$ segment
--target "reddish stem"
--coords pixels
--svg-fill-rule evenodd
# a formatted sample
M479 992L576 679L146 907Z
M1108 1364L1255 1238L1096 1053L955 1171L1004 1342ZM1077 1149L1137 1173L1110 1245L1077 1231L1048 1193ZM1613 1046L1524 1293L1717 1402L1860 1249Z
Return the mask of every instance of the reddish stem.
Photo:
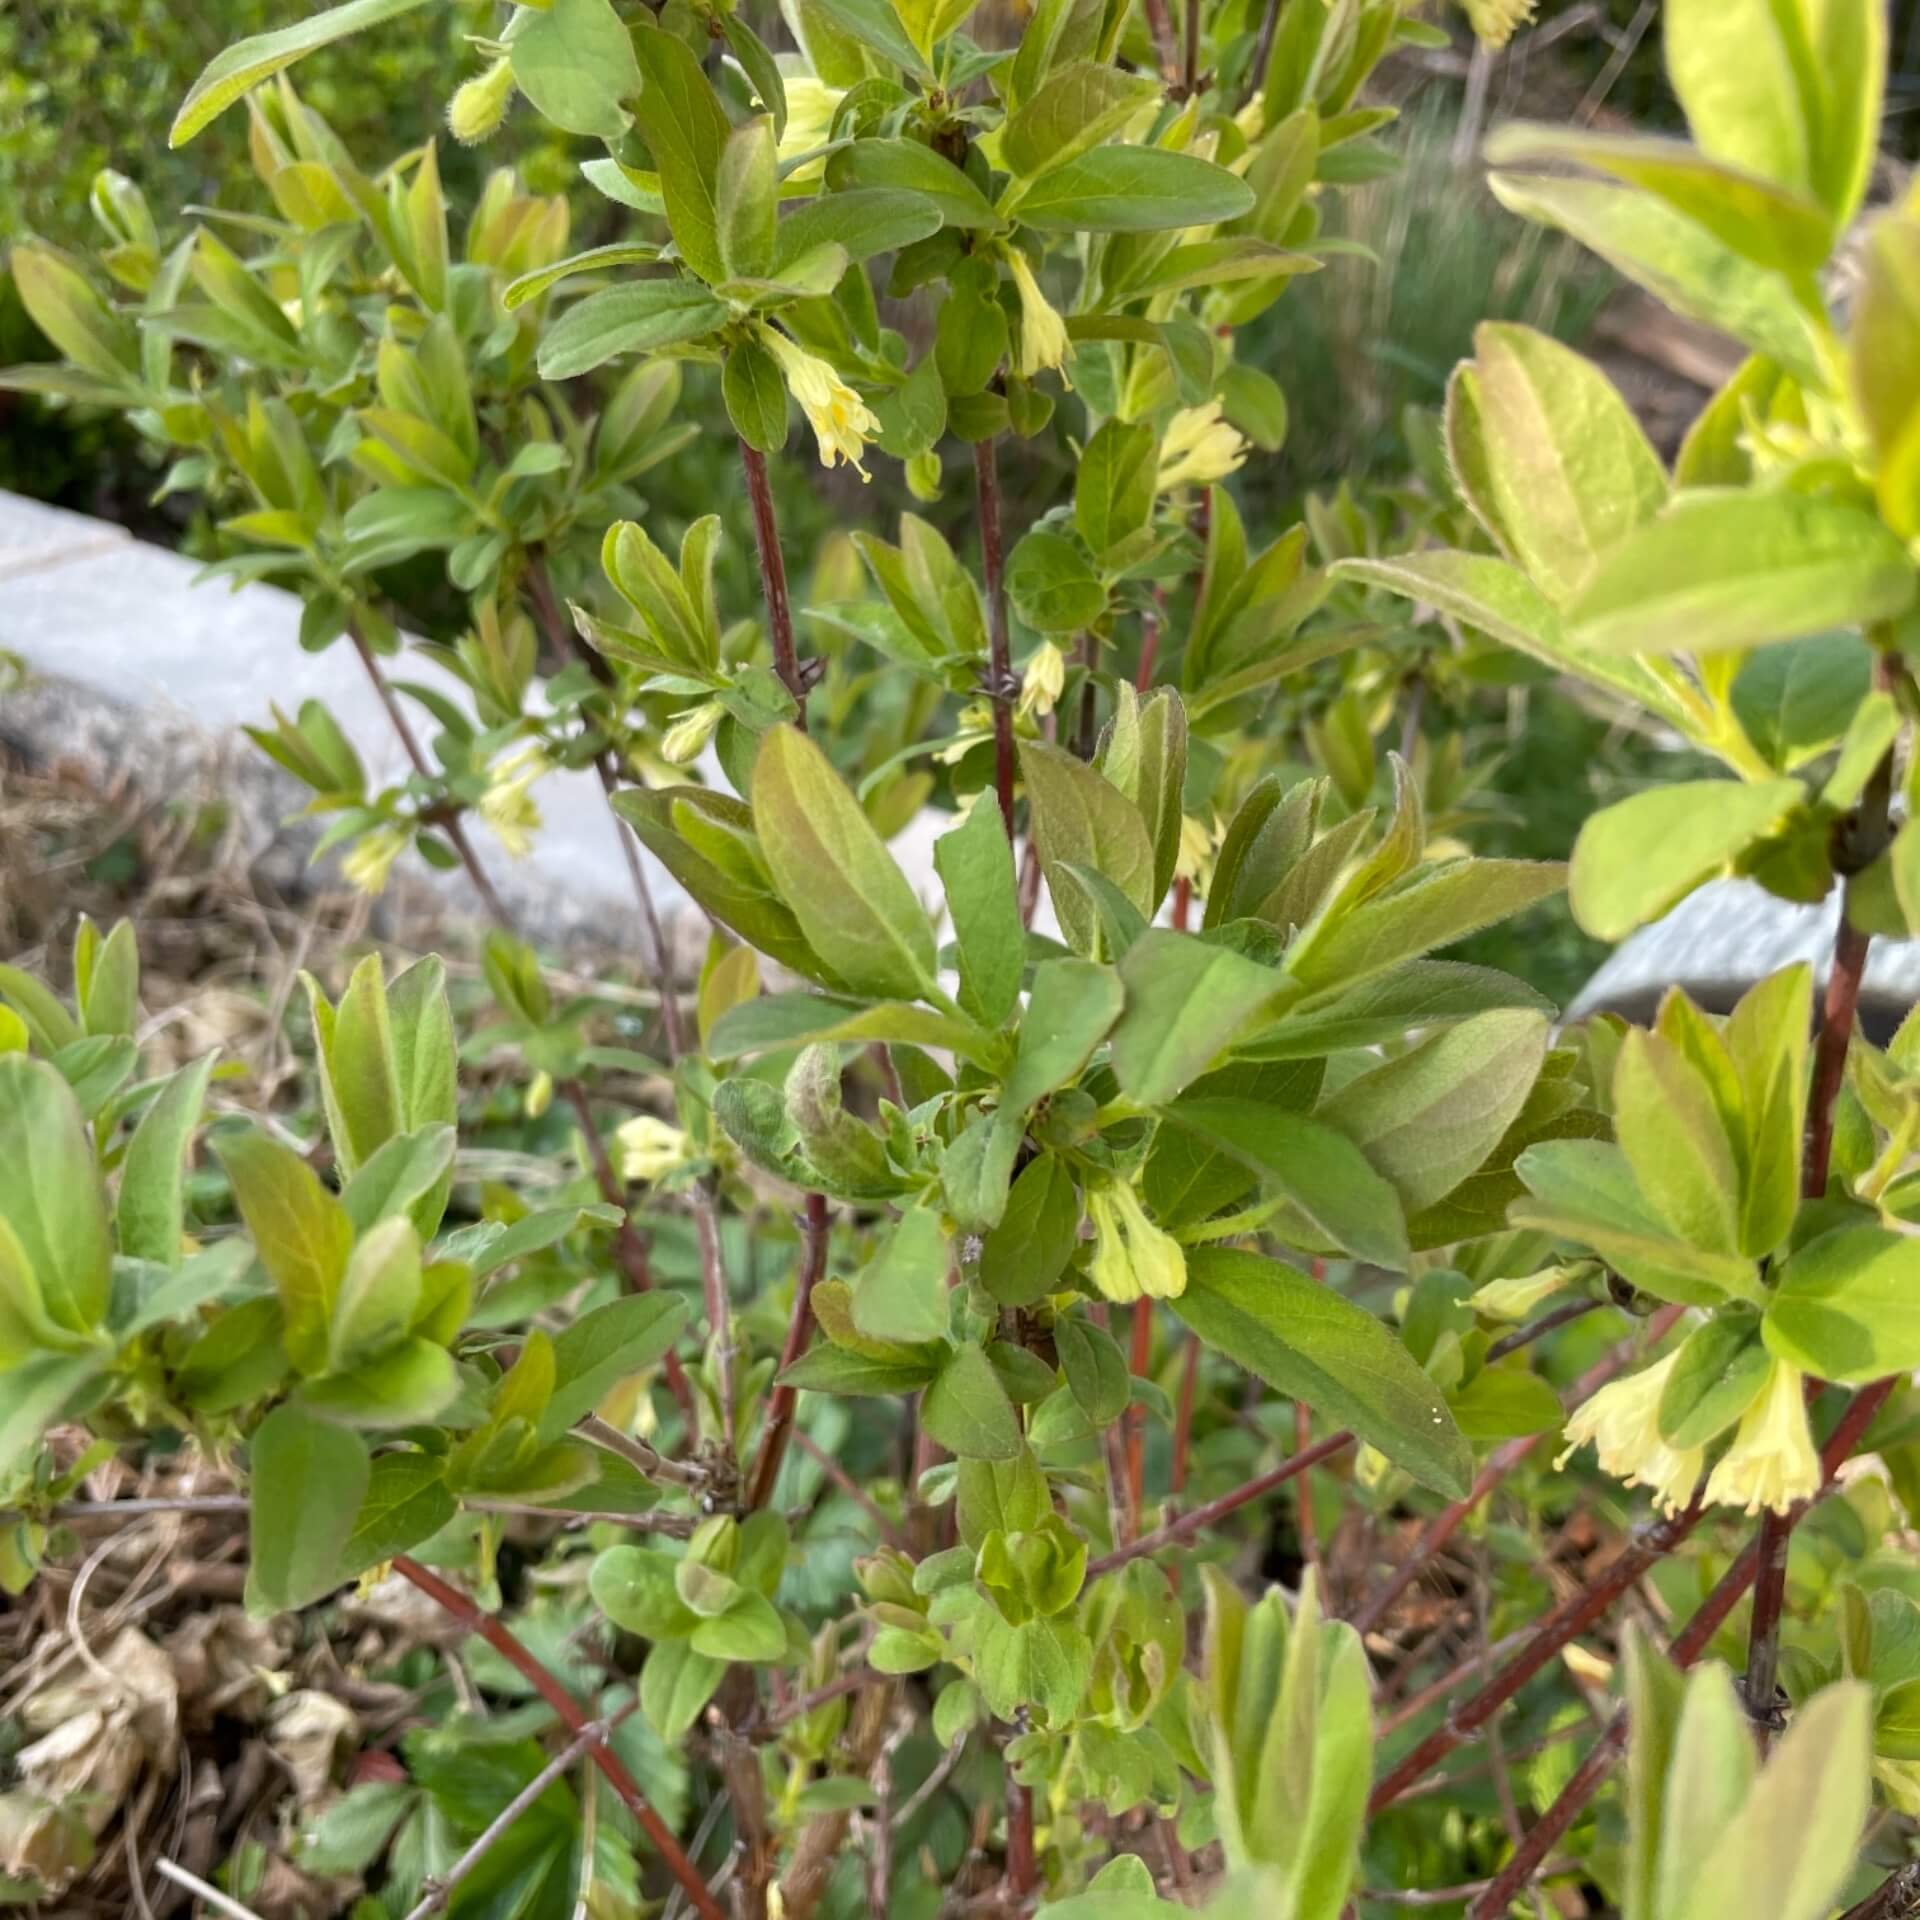
M1369 1801L1369 1816L1377 1815L1426 1776L1428 1772L1481 1727L1568 1644L1601 1619L1656 1561L1679 1545L1696 1528L1705 1510L1696 1499L1691 1507L1652 1526L1626 1547L1592 1584L1551 1611L1524 1648L1483 1688L1422 1741L1375 1786Z
M482 1611L470 1597L405 1555L393 1559L394 1569L470 1631L480 1636L530 1683L571 1734L578 1736L592 1724L591 1718L550 1670L495 1616ZM601 1739L588 1748L595 1763L643 1830L702 1920L729 1920L725 1911L617 1753Z
M792 1309L780 1361L780 1373L794 1364L806 1352L812 1333L811 1293L825 1271L830 1223L826 1199L820 1192L806 1195L801 1261ZM764 1507L771 1496L793 1427L798 1391L789 1385L775 1384L769 1398L760 1449L747 1490L746 1504L749 1511Z
M785 570L765 456L742 439L740 449L754 517L760 571L777 674L799 709L796 724L805 730L807 685L798 660Z
M1276 1489L1307 1469L1347 1448L1355 1439L1351 1431L1343 1430L1292 1456L1273 1469L1163 1525L1153 1533L1121 1546L1087 1564L1086 1577L1090 1579L1183 1540Z
M1488 1457L1464 1500L1456 1501L1432 1519L1386 1584L1361 1604L1351 1616L1353 1626L1363 1636L1373 1629L1452 1537L1467 1517L1538 1447L1546 1435L1539 1433L1507 1441ZM1635 1343L1626 1342L1597 1362L1569 1390L1566 1405L1576 1408L1623 1368L1635 1350ZM1669 1306L1648 1321L1647 1344L1655 1343L1670 1330L1683 1309ZM1535 1339L1562 1323L1549 1316L1524 1333Z
M1547 1856L1593 1798L1625 1746L1629 1726L1623 1710L1616 1714L1595 1746L1498 1875L1488 1885L1471 1910L1468 1920L1501 1920ZM1760 1559L1758 1539L1749 1543L1669 1647L1670 1657L1683 1670L1700 1657L1753 1582ZM1850 1458L1897 1381L1890 1376L1858 1391L1822 1451L1823 1494L1846 1459ZM1812 1502L1797 1506L1791 1517L1796 1522Z
M1009 843L1013 842L1015 769L1013 711L1017 688L1011 665L1004 577L1005 549L995 440L990 436L974 443L977 504L982 543L983 569L989 616L991 702L994 732L996 793Z
M1032 1792L1009 1778L1007 1790L1007 1887L1017 1901L1022 1901L1036 1889L1039 1883L1035 1845Z
M1191 1433L1197 1389L1197 1377L1201 1344L1197 1336L1189 1335L1187 1342L1174 1430L1170 1489L1176 1498L1184 1492L1188 1475L1191 1444Z

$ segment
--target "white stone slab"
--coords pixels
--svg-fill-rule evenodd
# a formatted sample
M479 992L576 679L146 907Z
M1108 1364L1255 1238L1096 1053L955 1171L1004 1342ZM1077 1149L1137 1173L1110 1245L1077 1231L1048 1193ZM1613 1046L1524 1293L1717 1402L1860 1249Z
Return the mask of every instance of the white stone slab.
M0 580L11 581L19 575L96 554L106 548L127 543L129 536L119 527L0 490Z

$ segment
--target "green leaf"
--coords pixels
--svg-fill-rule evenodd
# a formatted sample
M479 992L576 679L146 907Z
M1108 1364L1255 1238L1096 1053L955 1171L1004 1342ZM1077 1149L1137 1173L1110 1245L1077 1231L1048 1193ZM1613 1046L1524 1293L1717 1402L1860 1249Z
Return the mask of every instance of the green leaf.
M1522 326L1487 323L1475 330L1475 359L1459 370L1449 388L1447 428L1463 490L1487 529L1554 605L1564 605L1634 529L1651 519L1667 501L1668 485L1664 469L1623 398L1593 363L1543 334Z
M937 1213L922 1207L906 1211L853 1282L852 1308L856 1328L876 1340L912 1344L943 1339L949 1327L948 1280L951 1251Z
M383 960L370 954L356 966L338 1008L327 1008L317 983L310 975L305 978L321 1061L329 1131L340 1168L349 1178L362 1161L401 1129L399 1095Z
M595 1605L618 1627L653 1641L683 1638L692 1632L697 1617L681 1598L676 1583L677 1560L670 1553L634 1546L618 1546L601 1553L593 1563L588 1585Z
M1920 1242L1876 1227L1850 1227L1818 1236L1789 1258L1770 1297L1762 1325L1769 1351L1810 1373L1839 1384L1860 1384L1920 1365Z
M726 116L697 58L685 42L651 24L639 23L630 28L633 51L641 72L642 89L631 110L656 164L670 229L684 259L693 272L711 284L727 277L718 235L717 186L721 157L731 131Z
M1617 940L1661 915L1726 866L1805 798L1795 780L1747 784L1723 781L1681 782L1636 794L1589 817L1576 841L1570 876L1570 902L1577 924L1596 939Z
M934 200L902 191L874 188L820 194L783 216L776 237L775 278L784 267L822 246L838 245L855 264L882 253L894 252L934 233L942 224L941 208Z
M432 1454L389 1452L374 1458L365 1493L343 1550L336 1578L342 1582L417 1546L448 1524L458 1512L457 1502L445 1483L445 1460Z
M1560 1402L1550 1383L1521 1364L1484 1367L1468 1384L1449 1395L1449 1407L1463 1436L1476 1445L1557 1429L1563 1418Z
M421 1251L418 1236L409 1220L395 1217L372 1227L354 1243L334 1304L329 1330L328 1365L332 1371L348 1371L387 1348L406 1333L416 1318L421 1292Z
M255 85L315 50L363 29L379 25L416 9L424 0L350 0L345 4L311 15L293 26L238 42L213 58L194 83L177 112L169 134L169 147L181 146Z
M863 137L835 152L828 161L826 183L836 193L852 189L876 189L921 196L936 208L945 226L965 230L992 230L1003 224L998 214L970 178L949 161L920 142L905 139Z
M544 1447L585 1418L622 1382L652 1366L678 1339L688 1313L686 1301L664 1292L634 1294L583 1314L553 1344L553 1391L536 1424L536 1437Z
M1149 928L1119 961L1119 978L1125 989L1125 1009L1112 1033L1112 1065L1123 1092L1147 1106L1165 1106L1202 1073L1262 1011L1292 995L1293 986L1285 974L1193 936Z
M1060 924L1077 952L1090 955L1095 949L1098 919L1095 908L1064 868L1075 865L1093 868L1115 884L1143 914L1151 912L1155 853L1142 814L1108 778L1059 748L1025 740L1019 746L1020 767L1034 817L1034 839Z
M135 1128L123 1162L116 1206L116 1224L120 1252L130 1257L152 1260L170 1268L180 1265L184 1210L183 1181L188 1150L201 1116L207 1085L218 1052L212 1052L169 1076Z
M1737 1421L1764 1387L1772 1361L1761 1338L1761 1320L1752 1314L1724 1312L1697 1326L1682 1345L1661 1394L1657 1418L1661 1439L1680 1450L1708 1446Z
M1097 560L1143 530L1151 517L1156 489L1158 441L1150 426L1113 419L1105 422L1086 445L1075 480L1075 526Z
M0 1395L0 1477L10 1480L18 1467L38 1448L48 1428L58 1424L78 1404L89 1404L100 1396L94 1387L104 1370L104 1354L69 1355L43 1352L4 1372L4 1393Z
M1639 661L1617 655L1597 654L1571 644L1554 608L1523 574L1499 559L1479 554L1436 550L1377 558L1351 558L1337 561L1330 570L1334 578L1380 587L1450 615L1485 634L1560 671L1622 695L1680 727L1689 724L1689 716L1670 690Z
M1017 1005L1025 957L1025 930L1020 917L1012 850L997 806L983 798L960 825L934 842L933 859L944 890L958 950L961 1000L970 1012L989 1026L1000 1027Z
M1422 1483L1450 1499L1464 1498L1473 1475L1472 1454L1437 1389L1393 1335L1373 1317L1292 1267L1243 1252L1205 1247L1188 1251L1188 1288L1169 1304L1200 1337L1258 1375L1273 1388L1342 1423Z
M1004 1306L1019 1307L1033 1304L1054 1289L1077 1243L1080 1220L1080 1197L1068 1167L1051 1153L1036 1156L1012 1183L1002 1219L984 1238L979 1257L979 1280L989 1293Z
M1405 1270L1409 1257L1404 1216L1397 1193L1344 1134L1318 1120L1249 1098L1201 1095L1178 1102L1166 1110L1163 1121L1209 1143L1253 1170L1338 1248L1391 1270Z
M660 1738L670 1745L683 1741L727 1671L727 1663L696 1652L687 1640L657 1641L647 1656L639 1677L638 1692L643 1714Z
M983 1350L969 1342L953 1350L921 1398L921 1427L928 1437L961 1459L1008 1460L1020 1453L1022 1442L1018 1419L1007 1395Z
M974 1650L975 1682L996 1717L1013 1720L1025 1706L1039 1707L1056 1726L1070 1722L1085 1694L1093 1650L1086 1634L1067 1617L1038 1617L1012 1626L991 1607L983 1615Z
M1070 1313L1056 1317L1054 1329L1056 1347L1069 1389L1084 1415L1096 1427L1105 1428L1126 1408L1132 1392L1126 1359L1110 1333L1078 1314Z
M1530 1147L1521 1154L1515 1167L1530 1196L1510 1206L1510 1225L1534 1229L1591 1249L1619 1270L1632 1284L1662 1299L1693 1306L1715 1307L1731 1296L1752 1299L1756 1287L1752 1261L1695 1248L1668 1233L1639 1192L1624 1154L1610 1143L1566 1138Z
M1611 1089L1617 1135L1641 1192L1675 1236L1711 1251L1730 1254L1740 1252L1741 1173L1710 1083L1664 1034L1629 1029L1622 1041Z
M364 1234L378 1222L402 1213L413 1219L420 1200L447 1181L453 1161L457 1134L452 1125L438 1125L394 1136L357 1169L340 1196L356 1235Z
M1636 189L1599 181L1533 178L1494 172L1487 181L1496 198L1509 210L1570 234L1680 314L1728 334L1778 362L1815 387L1824 387L1827 376L1809 323L1785 278L1748 262L1692 220Z
M449 1351L427 1339L415 1337L399 1342L345 1370L310 1380L299 1390L295 1403L340 1425L376 1429L398 1429L429 1422L448 1407L460 1391L459 1377Z
M510 312L540 296L562 280L577 274L626 265L647 265L659 260L661 248L648 243L621 242L594 248L520 275L506 285L501 297L501 305Z
M1122 987L1113 969L1077 959L1063 958L1043 962L1034 971L1028 1006L1021 1022L1015 1061L1003 1084L1001 1113L1022 1116L1044 1097L1078 1076L1121 1012Z
M388 989L388 1018L400 1124L409 1133L454 1124L458 1116L458 1059L453 1020L446 993L444 963L430 955L402 971ZM430 1239L439 1227L451 1187L451 1167L408 1208L423 1240Z
M251 1506L250 1555L246 1586L246 1608L257 1617L296 1610L324 1597L348 1579L346 1550L372 1481L366 1445L352 1433L289 1404L271 1411L251 1438L249 1470Z
M17 1052L0 1053L0 1169L0 1225L10 1229L51 1321L71 1333L83 1334L97 1329L106 1312L111 1286L112 1244L102 1183L75 1095L54 1065Z
M754 821L772 878L810 944L849 985L862 992L915 998L935 985L936 953L928 917L859 805L819 748L796 728L784 725L770 729L762 740L752 776Z
M1254 209L1253 189L1225 169L1195 156L1146 147L1107 146L1061 161L1036 174L1012 208L1021 224L1036 230L1058 232L1124 232L1199 227L1234 219Z
M1000 160L1016 178L1031 176L1100 144L1158 93L1154 81L1145 74L1127 72L1113 65L1083 59L1052 71L1034 94L1007 117L1000 134Z
M763 454L777 452L784 446L788 429L787 387L772 354L757 340L747 338L729 349L723 366L722 391L729 418L740 437Z
M1546 1017L1526 1009L1485 1013L1441 1031L1347 1083L1317 1110L1316 1118L1352 1139L1378 1173L1392 1184L1409 1214L1434 1204L1475 1170L1496 1146L1525 1103L1545 1055L1548 1027Z
M746 1591L720 1616L699 1622L688 1641L695 1654L717 1659L765 1663L783 1658L787 1647L787 1631L779 1614L763 1595Z
M1048 634L1076 633L1099 619L1108 602L1108 587L1091 568L1080 545L1064 534L1042 525L1029 530L1015 547L1006 568L1006 591L1019 618L1036 632Z
M761 278L769 275L774 261L777 188L772 121L762 114L734 129L723 146L717 176L715 214L721 258L729 275L739 278Z
M132 922L120 920L90 959L83 981L80 977L79 952L76 946L76 997L84 1030L89 1035L133 1036L139 1017L138 995L139 955Z
M816 11L805 6L804 2L797 12L813 14L806 21L806 44L823 52L820 13L824 12L831 22L859 42L911 73L930 80L932 74L889 0L815 0ZM853 61L841 79L832 77L814 60L815 69L831 84L849 86L864 75L857 48L846 48Z
M1287 969L1304 987L1319 988L1351 983L1452 943L1552 896L1566 883L1566 871L1556 863L1515 860L1459 859L1421 867L1395 886L1358 907L1323 919L1302 930L1287 957Z
M629 32L608 0L550 0L548 5L516 15L518 29L508 43L514 82L542 118L569 133L615 140L627 130L628 118L621 104L641 91L641 78Z
M1789 773L1828 749L1841 738L1871 685L1872 653L1856 634L1825 633L1757 651L1742 664L1729 694L1733 713L1743 732L1771 766Z
M43 246L15 245L9 255L9 270L21 301L36 325L73 364L109 385L113 397L108 404L119 404L122 391L134 381L139 364L138 344L128 323L102 299L86 276L63 255Z
M724 1061L813 1042L894 1043L954 1051L974 1059L988 1046L991 1037L969 1023L924 1007L901 1002L864 1003L854 999L803 992L758 995L729 1009L714 1022L705 1048L711 1060Z
M215 1147L261 1261L277 1288L285 1317L285 1345L294 1365L304 1374L318 1374L327 1365L328 1331L352 1244L352 1227L344 1209L301 1157L257 1129L219 1139Z
M52 992L34 976L14 967L0 965L0 993L24 1023L35 1049L50 1056L81 1038L81 1028Z
M1860 1834L1871 1809L1872 1699L1870 1687L1856 1680L1825 1687L1795 1717L1742 1807L1709 1850L1700 1846L1699 1831L1674 1820L1669 1829L1669 1860L1675 1860L1686 1896L1675 1909L1687 1920L1738 1920L1764 1912L1770 1920L1826 1920L1852 1878Z
M800 1390L860 1397L883 1397L912 1392L926 1385L935 1373L933 1363L914 1357L880 1357L827 1345L816 1345L780 1373L780 1382Z
M1559 162L1584 166L1651 193L1756 265L1787 273L1814 273L1825 263L1835 235L1830 212L1805 194L1671 138L1613 135L1528 122L1513 122L1495 129L1485 144L1485 159L1495 167Z
M629 283L592 294L566 310L543 330L538 351L539 372L547 380L574 378L622 354L650 352L713 332L726 318L727 308L691 277L677 276Z
M1567 610L1570 637L1577 647L1645 653L1684 651L1699 654L1790 640L1830 628L1895 618L1915 600L1916 570L1903 545L1876 518L1840 501L1795 493L1708 492L1684 496L1613 551L1603 568Z
M1555 1009L1529 986L1509 975L1459 962L1414 960L1348 989L1330 988L1286 1009L1272 1025L1259 1028L1234 1047L1240 1059L1271 1061L1318 1059L1335 1052L1396 1041L1411 1031L1449 1025L1499 1008L1530 1008L1550 1016Z

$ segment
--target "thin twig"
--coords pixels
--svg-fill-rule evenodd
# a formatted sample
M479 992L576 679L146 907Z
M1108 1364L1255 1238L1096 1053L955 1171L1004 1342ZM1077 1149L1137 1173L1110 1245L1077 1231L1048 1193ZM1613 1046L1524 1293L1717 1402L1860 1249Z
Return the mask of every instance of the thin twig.
M455 1890L481 1863L518 1820L593 1746L602 1740L638 1706L636 1698L611 1718L589 1723L522 1788L443 1875L432 1876L426 1881L423 1896L407 1914L406 1920L424 1920L443 1909Z
M1270 1492L1311 1467L1352 1445L1355 1437L1350 1430L1341 1430L1302 1452L1295 1453L1277 1467L1163 1525L1155 1531L1089 1562L1085 1575L1089 1580L1136 1559L1176 1544Z
M577 1426L579 1436L622 1456L646 1478L701 1490L711 1485L713 1477L705 1468L693 1463L667 1458L647 1442L627 1433L598 1415L589 1415Z
M805 731L808 685L797 656L788 587L773 498L764 455L742 440L740 451L754 517L758 558L776 673L799 708L796 724Z
M1014 835L1014 762L1013 711L1019 688L1011 667L1004 581L1005 548L995 439L990 435L974 444L977 507L982 539L983 567L989 615L989 696L993 713L996 795L1010 845Z
M806 1351L812 1335L811 1293L825 1272L831 1222L824 1194L808 1193L803 1216L801 1262L795 1285L795 1296L780 1360L780 1374L795 1364ZM797 1388L781 1383L777 1378L768 1400L761 1443L744 1501L749 1512L765 1506L770 1499L794 1424L797 1405Z
M250 1909L171 1860L161 1856L154 1861L155 1870L162 1876L203 1901L228 1920L260 1920L260 1916Z
M404 1554L391 1562L396 1572L439 1604L452 1618L487 1642L531 1684L570 1732L577 1735L589 1729L589 1717L559 1680L498 1617L483 1611L471 1598ZM618 1754L601 1738L590 1744L593 1759L625 1806L642 1827L665 1866L685 1890L701 1920L728 1920L725 1912Z
M791 1437L821 1468L838 1489L862 1509L874 1522L885 1542L905 1551L907 1544L892 1520L865 1489L861 1488L840 1462L803 1430L795 1426L791 1431Z
M1839 1920L1909 1920L1920 1911L1920 1862L1897 1870L1872 1894L1848 1909Z
M1584 1317L1605 1304L1596 1298L1575 1301L1556 1309L1530 1325L1515 1330L1494 1341L1487 1350L1483 1364L1491 1364Z

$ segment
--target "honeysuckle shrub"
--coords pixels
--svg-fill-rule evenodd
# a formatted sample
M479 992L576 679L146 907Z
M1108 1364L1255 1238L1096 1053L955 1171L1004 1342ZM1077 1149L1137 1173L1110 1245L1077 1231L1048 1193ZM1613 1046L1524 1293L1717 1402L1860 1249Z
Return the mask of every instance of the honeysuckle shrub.
M180 105L174 140L243 110L273 213L196 227L170 249L124 179L99 182L100 265L23 243L12 271L64 363L9 382L124 411L224 517L227 574L296 591L307 647L348 646L384 696L413 771L383 790L322 706L266 715L256 732L370 893L406 858L467 870L494 918L479 952L492 1012L457 1020L439 958L307 981L314 1126L208 1099L222 1063L144 1067L136 928L81 926L62 980L0 968L0 1577L23 1591L60 1550L72 1490L105 1458L184 1446L248 1490L250 1611L324 1613L348 1585L399 1577L481 1638L483 1681L522 1701L510 1757L473 1715L408 1737L405 1776L355 1787L300 1848L366 1888L358 1913L812 1913L1341 1914L1384 1893L1488 1919L1552 1898L1654 1919L1911 1911L1916 1615L1916 1030L1868 1044L1853 1011L1872 938L1908 931L1920 213L1879 210L1845 306L1827 264L1860 215L1878 122L1888 23L1871 0L1669 0L1665 52L1694 143L1525 126L1495 131L1496 192L1754 350L1668 470L1596 368L1522 325L1483 328L1415 483L1380 502L1340 492L1277 533L1247 523L1228 481L1285 430L1282 386L1237 353L1239 333L1314 268L1327 200L1391 158L1368 73L1436 28L1396 0L1284 0L1272 9L1049 0L993 38L959 5L800 0L782 18L582 0L509 8L448 91L453 133L481 140L513 103L604 149L583 179L632 216L621 239L570 254L567 205L497 171L470 209L449 209L433 143L369 174L295 88L301 55L424 12L426 0L357 0L222 53ZM1650 1028L1563 1028L1533 987L1445 951L1557 894L1560 866L1472 853L1476 770L1424 697L1506 649L1663 728L1730 776L1658 784L1592 816L1572 853L1572 912L1615 940L1727 871L1839 915L1831 960L1762 979L1725 1015L1670 995ZM541 780L590 769L630 835L655 1016L637 1033L557 986L497 895L489 865L539 854ZM755 533L756 597L722 592L719 515L653 527L638 481L688 450L688 385L718 384ZM967 538L905 510L790 575L769 464L971 499ZM527 1116L575 1122L546 1182L480 1181L462 1059L517 1075ZM3 1801L10 1894L58 1900L96 1835L23 1761ZM428 553L472 609L458 645L409 641L379 576ZM697 980L672 978L648 876L664 867L713 924ZM509 1603L501 1542L542 1521L547 1598ZM933 873L908 874L887 841L932 807ZM1524 8L1468 9L1498 39Z

